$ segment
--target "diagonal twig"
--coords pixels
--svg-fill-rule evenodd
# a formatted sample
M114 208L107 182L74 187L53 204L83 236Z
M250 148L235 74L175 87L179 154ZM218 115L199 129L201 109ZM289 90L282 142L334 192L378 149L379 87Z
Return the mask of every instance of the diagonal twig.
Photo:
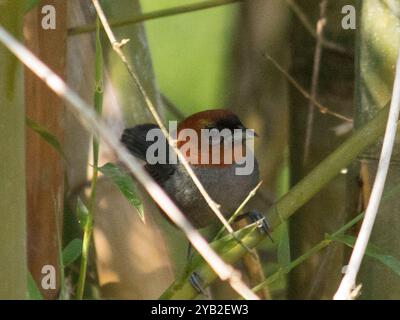
M353 119L333 111L332 111L327 107L323 105L312 97L287 71L274 59L267 53L266 52L262 55L268 60L279 70L296 89L307 99L313 102L314 104L319 110L322 114L327 114L335 117L341 120L348 122L353 122Z
M256 187L251 190L248 195L239 206L235 211L230 218L229 217L228 223L232 223L235 219L240 213L245 206L255 195L257 191L260 187L262 185L263 181L260 181L256 186ZM224 227L222 227L218 232L216 236L214 237L213 241L215 241L221 237L224 231Z

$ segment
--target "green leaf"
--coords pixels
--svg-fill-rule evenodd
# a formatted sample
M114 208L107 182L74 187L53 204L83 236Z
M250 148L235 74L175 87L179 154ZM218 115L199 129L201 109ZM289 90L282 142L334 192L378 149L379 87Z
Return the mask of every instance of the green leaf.
M65 157L61 144L56 137L45 128L28 117L26 117L26 125L29 127L38 134L49 144L65 159Z
M63 266L66 267L73 263L75 261L81 256L82 250L82 240L78 238L77 238L73 240L63 249L62 256Z
M27 284L28 288L28 298L31 300L43 300L43 297L39 289L36 284L35 280L34 280L32 275L29 271L28 273L28 280Z
M79 196L77 199L77 206L76 210L78 219L78 221L82 229L84 229L88 219L89 211L85 204L83 202Z
M366 251L366 255L370 257L374 258L382 263L391 269L395 273L400 276L400 261L394 257L390 255L385 254L380 248L370 243L367 247ZM353 249L356 239L356 238L352 236L341 234L343 235L338 235L333 237L331 236L332 239L340 242L345 244Z
M111 163L107 163L103 166L97 169L105 176L112 180L122 193L138 212L139 216L144 223L145 219L144 213L143 206L141 199L139 198L136 186L132 178L128 173L123 171L117 166Z

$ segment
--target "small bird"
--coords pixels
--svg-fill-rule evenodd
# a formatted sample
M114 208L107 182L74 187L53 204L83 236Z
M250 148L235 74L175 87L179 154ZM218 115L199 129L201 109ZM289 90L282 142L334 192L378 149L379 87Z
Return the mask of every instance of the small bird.
M242 161L252 151L245 149L246 139L253 138L248 135L248 131L236 115L228 110L217 109L199 112L188 117L179 123L177 127L177 145L190 164L194 172L212 199L220 205L220 211L228 219L258 183L260 179L258 165L255 157L251 172L247 174L238 174L237 169L244 166ZM172 149L167 146L166 162L151 164L147 157L147 153L154 142L146 138L151 130L160 130L156 124L142 124L134 127L125 129L120 140L133 155L145 161L145 169L159 184L177 205L196 229L200 229L219 222L218 218L208 205L182 164L178 161L174 163L170 161ZM201 136L203 129L207 129L211 132L218 132L227 131L232 133L231 140L225 142L225 136L219 136L216 140L209 137L205 139ZM179 139L180 135L188 129L196 133L197 139ZM213 154L218 161L212 162ZM226 156L227 152L232 153L230 158ZM208 162L201 161L203 156ZM243 133L239 135L233 134L236 132ZM168 144L166 140L161 143ZM257 219L253 217L253 221Z

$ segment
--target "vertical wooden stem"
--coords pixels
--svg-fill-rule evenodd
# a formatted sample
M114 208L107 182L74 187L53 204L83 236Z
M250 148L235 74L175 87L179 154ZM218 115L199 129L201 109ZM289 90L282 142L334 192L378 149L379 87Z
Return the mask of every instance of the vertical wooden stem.
M59 254L61 239L63 202L64 168L63 160L59 153L44 140L31 130L27 130L27 159L26 163L27 181L27 193L28 217L27 221L28 233L28 267L45 299L54 299L58 297L60 286L60 267ZM24 34L27 47L51 68L61 76L65 77L66 38L67 34L66 15L67 1L57 0L42 0L36 8L26 15ZM57 137L61 141L63 141L63 134L64 102L48 89L46 85L33 75L30 71L25 70L25 79L26 114ZM55 267L56 273L56 288L44 289L41 284L42 275L42 268L46 265L51 265ZM46 19L47 12L42 13L42 8L46 5L52 5L55 9L56 24L55 29L43 29L42 24L42 19Z

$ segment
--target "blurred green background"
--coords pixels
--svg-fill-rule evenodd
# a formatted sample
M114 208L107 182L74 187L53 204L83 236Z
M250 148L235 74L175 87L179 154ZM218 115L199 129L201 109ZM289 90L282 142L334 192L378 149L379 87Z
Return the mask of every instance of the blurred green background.
M146 22L146 29L158 85L163 93L182 110L185 114L189 114L206 109L225 107L228 101L230 72L232 61L232 46L235 34L235 21L238 11L238 4L232 4L206 10L188 13ZM167 8L198 2L191 0L142 0L141 4L144 13Z

